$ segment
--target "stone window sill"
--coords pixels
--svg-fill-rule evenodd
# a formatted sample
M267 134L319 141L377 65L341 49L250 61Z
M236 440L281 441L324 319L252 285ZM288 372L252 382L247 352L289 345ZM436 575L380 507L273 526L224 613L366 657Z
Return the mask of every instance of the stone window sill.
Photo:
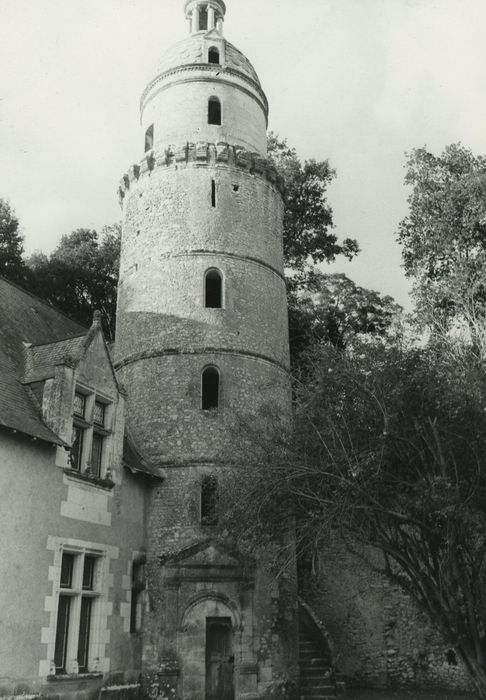
M108 478L101 478L74 470L73 469L65 468L63 471L68 477L87 483L104 490L112 490L115 485L114 481Z
M46 680L49 682L60 682L86 680L103 678L103 673L89 673L69 674L64 674L48 675Z

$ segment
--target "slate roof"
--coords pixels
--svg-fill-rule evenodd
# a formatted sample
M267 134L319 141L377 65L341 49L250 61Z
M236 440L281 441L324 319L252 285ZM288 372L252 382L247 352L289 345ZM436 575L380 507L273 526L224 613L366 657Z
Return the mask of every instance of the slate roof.
M72 320L45 302L0 276L0 425L7 427L54 444L62 444L61 440L44 424L39 409L28 387L22 385L24 370L24 356L25 344L41 345L86 335L87 329Z
M124 440L123 451L123 465L134 474L143 474L150 477L161 480L163 479L158 469L154 467L141 455L128 431L126 431Z
M53 376L55 366L71 359L75 362L80 359L83 353L89 330L71 319L44 301L0 276L0 425L52 444L64 445L63 441L44 424L40 409L32 391L27 384L42 381ZM140 453L131 437L127 432L124 443L123 464L134 473L160 479L160 473Z
M86 336L86 330L83 335L47 344L35 345L27 349L24 379L24 383L28 383L43 380L54 376L55 366L71 358L75 360L81 356L84 347Z

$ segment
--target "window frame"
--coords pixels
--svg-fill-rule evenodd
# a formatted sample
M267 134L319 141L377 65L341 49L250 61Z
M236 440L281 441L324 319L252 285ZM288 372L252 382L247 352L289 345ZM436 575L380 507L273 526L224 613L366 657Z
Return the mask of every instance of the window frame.
M154 141L154 123L150 124L145 131L144 138L144 153L147 153L153 149Z
M207 101L207 121L208 125L221 127L223 124L223 104L221 99L216 95L211 95ZM219 122L210 121L210 104L219 104Z
M213 474L203 476L200 487L200 524L205 527L215 527L218 523L219 484L217 477ZM207 500L205 501L205 496Z
M74 396L84 396L84 416L74 412L74 397L73 401L73 439L70 456L69 467L71 471L86 477L101 480L107 477L109 442L113 432L112 428L114 409L113 401L93 390L76 384ZM96 405L103 405L103 425L95 420ZM73 451L75 444L74 436L76 431L79 431L81 444L76 457ZM95 443L100 445L96 455L96 465L93 464L95 454L94 449Z
M99 672L98 664L99 660L96 654L99 647L101 631L100 627L105 575L105 552L88 548L63 546L60 551L60 560L56 591L56 604L54 620L53 673L54 677L75 676ZM70 586L61 585L64 555L72 557L72 564ZM88 560L93 560L89 586L85 586L85 567ZM69 601L67 605L62 604L65 610L62 629L60 624L61 601ZM88 617L83 623L83 614L88 608ZM60 659L59 654L58 644L62 645ZM61 630L63 635L61 640L58 636Z
M208 60L207 62L212 65L221 65L221 51L216 46L212 46L208 48ZM212 61L210 60L212 52L214 54L218 53L217 54L218 58L218 62Z
M218 268L214 267L210 267L205 270L203 280L203 304L205 309L225 309L225 278L223 272ZM207 283L208 275L212 273L218 273L221 285L220 290L220 306L208 306L207 299Z
M215 365L211 364L204 367L201 373L201 398L200 400L201 410L207 413L215 413L221 409L221 390L222 386L221 375L221 370ZM204 393L205 389L204 384L204 380L205 376L210 370L214 370L214 372L218 378L217 405L213 406L205 406L205 397Z
M138 634L142 629L142 614L143 596L146 589L146 564L145 559L132 561L131 578L130 616L130 625L129 634Z

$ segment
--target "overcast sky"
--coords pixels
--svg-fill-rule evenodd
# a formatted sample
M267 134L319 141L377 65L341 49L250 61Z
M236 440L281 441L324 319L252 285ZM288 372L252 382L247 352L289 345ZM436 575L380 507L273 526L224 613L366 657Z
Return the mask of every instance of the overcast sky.
M400 268L400 250L394 239L398 222L405 214L407 192L403 184L405 151L425 145L437 153L450 143L460 141L477 153L486 154L486 0L227 0L226 37L248 56L256 68L270 103L270 128L287 137L303 158L329 159L338 176L329 193L338 236L358 238L363 251L356 262L330 268L345 272L360 284L387 292L406 305L408 284ZM162 51L188 33L181 0L0 0L0 197L8 198L21 221L28 250L53 250L61 235L79 227L100 228L121 218L115 191L121 175L143 155L138 110L139 97Z

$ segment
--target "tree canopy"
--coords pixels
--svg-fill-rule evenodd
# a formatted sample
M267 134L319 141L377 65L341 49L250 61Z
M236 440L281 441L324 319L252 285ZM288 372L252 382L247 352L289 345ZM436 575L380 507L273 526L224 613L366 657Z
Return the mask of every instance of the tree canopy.
M33 254L28 260L31 291L51 302L66 314L85 325L90 325L95 308L101 311L105 333L109 340L114 340L121 229L119 223L103 228L100 236L96 231L82 228L62 237L59 244L50 256L40 253Z
M401 244L405 273L414 280L418 317L430 325L439 322L448 327L453 320L467 320L474 335L474 326L486 316L486 157L473 155L469 149L459 144L447 146L441 155L436 156L424 148L415 149L408 154L405 183L413 188L408 199L409 212L399 225L398 240Z
M270 132L268 136L268 155L285 181L287 191L284 218L284 254L285 264L293 273L298 284L306 284L310 264L334 261L340 254L350 259L360 251L357 241L347 238L340 243L332 230L334 226L331 208L326 199L328 185L332 181L336 174L327 161L308 160L302 163L297 154L296 150L288 145L287 141Z
M392 297L359 286L342 273L329 274L316 271L308 278L308 288L303 291L292 291L289 295L289 328L291 357L293 370L302 365L301 357L317 344L330 343L336 347L344 350L353 338L365 335L370 336L385 337L399 320L402 310Z
M25 263L23 259L24 247L23 237L19 228L19 222L9 203L5 199L0 199L0 274L12 281L18 283L24 283L26 271Z
M346 546L409 594L429 615L431 621L441 632L447 645L455 648L482 697L486 698L486 485L486 379L483 368L471 346L458 341L418 348L409 347L398 340L394 343L356 343L346 353L329 344L319 348L309 360L310 368L306 382L295 387L296 401L293 431L273 420L270 408L263 419L244 422L240 440L241 453L223 499L229 510L222 517L222 527L235 522L242 547L277 537L297 519L298 551L302 554L324 548L330 531L339 531ZM262 435L263 422L274 427Z

